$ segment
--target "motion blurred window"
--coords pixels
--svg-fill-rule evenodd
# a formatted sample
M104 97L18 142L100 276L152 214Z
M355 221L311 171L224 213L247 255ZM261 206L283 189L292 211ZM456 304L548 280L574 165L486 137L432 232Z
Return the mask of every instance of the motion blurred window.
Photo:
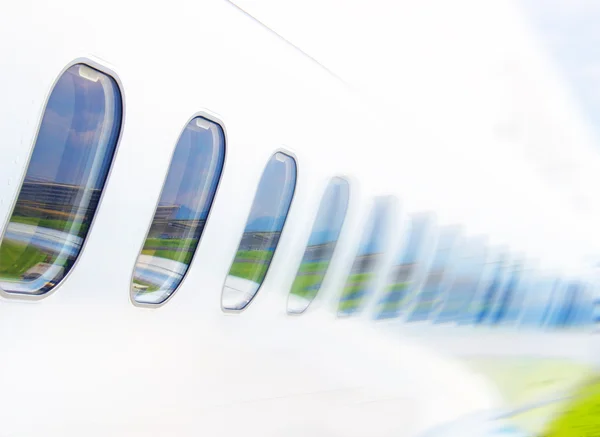
M424 258L427 254L426 247L431 239L432 230L434 219L432 215L426 214L413 216L410 224L411 226L406 244L400 251L397 258L387 279L385 294L379 302L377 316L378 319L385 319L398 317L407 304L414 290L417 277L423 268Z
M67 69L58 79L48 99L28 167L9 221L0 244L0 287L4 292L28 295L42 295L56 287L72 268L78 257L96 212L114 156L121 128L122 112L122 101L119 87L113 78L87 65L77 64Z
M226 310L235 311L243 310L253 299L263 282L278 244L280 237L291 203L295 190L297 170L294 158L281 152L277 152L271 157L262 175L238 249L226 280L222 293L222 308Z
M476 296L482 279L487 252L486 239L482 237L473 237L464 239L458 251L460 255L456 259L452 282L441 305L441 309L433 323L447 323L452 322L463 323L469 316L468 310Z
M134 269L131 294L134 301L143 304L162 304L176 291L188 270L198 245L213 202L224 164L225 154L225 138L223 129L219 124L202 117L196 117L190 121L183 131L175 148L154 216Z
M346 180L336 177L330 181L320 203L319 209L313 225L310 237L288 298L288 312L297 314L305 311L317 294L328 270L342 227L347 211L349 199L349 185Z
M380 263L387 245L390 216L391 202L389 198L377 198L373 206L349 275L346 281L338 306L338 316L349 316L359 312L362 308L365 298L372 293Z
M443 295L449 285L449 280L456 263L457 247L461 237L461 232L459 227L448 226L442 229L440 232L435 252L430 269L422 286L415 298L415 303L407 319L407 322L419 322L428 320L439 311L441 304Z

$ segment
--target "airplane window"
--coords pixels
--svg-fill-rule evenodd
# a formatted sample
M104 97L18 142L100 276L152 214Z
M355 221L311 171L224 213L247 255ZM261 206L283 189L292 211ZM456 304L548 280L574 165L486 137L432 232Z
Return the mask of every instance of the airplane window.
M359 312L362 308L362 304L366 296L372 293L381 259L385 251L387 243L391 203L388 198L377 198L374 203L349 275L346 281L338 306L338 316L349 316Z
M236 311L242 310L251 302L263 282L278 244L279 240L294 194L296 182L296 163L294 158L281 152L277 152L271 157L264 171L257 189L243 235L222 291L222 309Z
M469 315L467 310L476 296L484 269L484 262L486 258L487 247L485 243L485 239L481 237L467 238L461 245L460 249L460 254L456 262L455 274L450 287L445 297L439 314L433 323L464 322L464 317Z
M428 214L413 216L410 223L410 229L408 239L405 246L401 248L399 255L387 279L386 292L378 304L377 319L384 319L398 317L402 309L406 304L415 287L415 281L419 272L423 267L424 260L423 257L427 255L425 247L431 238L433 222L433 216Z
M215 195L224 164L225 152L225 138L223 130L219 124L202 117L196 117L190 121L183 131L175 148L154 216L134 269L131 293L134 302L145 304L159 304L165 302L177 289L187 272L198 245Z
M301 313L305 311L317 294L325 277L339 237L345 217L349 200L349 185L347 181L336 176L329 183L320 203L318 212L314 222L310 237L288 298L288 313Z
M408 322L415 322L428 320L440 309L441 299L444 292L448 286L449 277L456 261L456 252L457 245L460 239L460 229L453 227L446 227L441 230L431 267L424 282L415 299L415 305L407 319Z
M517 319L519 313L519 309L522 297L522 293L519 292L519 284L522 273L522 263L517 260L511 267L506 286L499 300L499 303L492 317L493 319L492 324L507 324L514 323Z
M537 328L545 326L555 295L560 289L562 285L560 279L553 277L543 277L535 278L531 286L531 291L528 293L520 320L520 325L526 327L532 327Z
M506 272L508 267L507 254L502 253L495 264L492 268L493 271L490 283L484 287L485 289L483 294L480 300L476 302L476 307L478 308L475 320L475 324L484 324L486 323L493 324L493 321L491 317L493 310L496 306L497 296L500 295L503 290Z
M113 78L84 64L76 64L67 69L57 81L49 97L22 185L0 244L0 288L9 294L42 295L56 287L72 268L78 257L96 212L115 152L121 127L122 105L120 90Z

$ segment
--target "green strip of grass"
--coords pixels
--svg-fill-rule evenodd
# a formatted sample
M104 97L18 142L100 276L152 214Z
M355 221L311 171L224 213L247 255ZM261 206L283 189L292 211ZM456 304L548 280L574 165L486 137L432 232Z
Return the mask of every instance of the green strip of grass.
M320 285L323 279L323 275L318 274L314 275L297 276L292 286L291 293L292 294L306 298L311 299L315 297L318 291L312 287L316 285Z
M158 257L180 262L189 265L193 256L193 252L186 251L168 250L153 250L143 249L142 254L151 256Z
M234 276L252 281L261 284L265 277L268 266L267 264L258 263L242 262L234 262L231 267L229 275Z
M84 237L90 225L81 223L78 228L71 228L75 225L69 220L55 219L47 219L14 215L10 218L10 222L32 225L45 228L67 232L73 235Z
M556 415L549 425L545 432L542 433L542 437L569 437L596 436L600 435L600 378L596 378L585 383L575 393L575 398L564 406L564 411Z
M35 265L40 262L44 262L46 255L41 250L23 243L5 240L0 247L0 276L7 278L19 278L22 274Z

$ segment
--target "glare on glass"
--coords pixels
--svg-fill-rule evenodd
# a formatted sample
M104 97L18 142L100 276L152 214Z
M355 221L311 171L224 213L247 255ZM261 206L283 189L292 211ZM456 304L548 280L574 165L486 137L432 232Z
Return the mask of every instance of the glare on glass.
M378 304L377 319L384 319L398 317L406 304L412 291L418 270L422 268L423 258L425 254L424 249L430 235L433 224L433 217L427 214L425 215L416 215L411 218L408 238L405 246L401 248L399 255L388 276L385 292Z
M115 152L121 126L122 102L119 87L111 77L84 64L76 64L67 69L59 78L50 95L46 106L28 167L9 221L0 244L0 288L6 292L41 296L56 287L72 268L78 257L97 209Z
M223 168L225 155L225 139L223 129L219 124L202 117L197 117L188 122L177 143L151 224L134 269L131 294L134 301L146 304L161 304L175 292L185 276L198 246L217 188Z
M500 324L506 324L514 322L518 314L518 311L516 307L521 296L519 292L519 283L521 279L522 270L522 266L520 262L516 262L511 266L505 286L498 300L498 303L491 317L491 324L499 325Z
M295 159L281 152L277 152L270 159L264 171L255 195L242 237L233 262L225 282L222 293L222 309L235 311L244 309L255 296L263 282L278 244L280 237L291 203L295 190L297 169Z
M465 239L462 243L459 250L460 254L455 264L453 279L441 305L441 309L434 322L436 323L461 322L468 312L467 310L471 304L477 293L483 273L487 249L484 238L478 237Z
M288 299L288 313L301 313L305 311L316 296L321 286L327 272L340 234L347 210L349 198L349 185L346 180L336 177L330 181L320 203L319 207L305 251L290 292Z
M363 308L363 304L367 296L372 293L381 259L385 251L387 245L391 203L389 198L377 198L374 203L360 242L359 247L341 295L338 307L338 316L349 316L357 313Z
M459 228L453 227L446 227L441 230L431 267L424 282L415 299L415 305L407 319L408 322L414 322L428 320L437 311L440 304L443 293L448 285L449 274L457 257L456 251L457 245L460 239L460 232Z

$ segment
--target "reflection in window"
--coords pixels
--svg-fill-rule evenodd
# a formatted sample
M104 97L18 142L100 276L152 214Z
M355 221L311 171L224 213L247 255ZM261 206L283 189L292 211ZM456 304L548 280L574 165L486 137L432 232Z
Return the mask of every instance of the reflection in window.
M583 296L583 285L573 281L566 285L560 298L556 300L555 308L549 319L549 324L555 328L564 328L577 323L577 315L579 302Z
M408 322L422 321L428 320L439 304L442 293L447 286L448 278L448 271L452 268L451 264L456 256L456 248L460 235L460 229L452 227L448 227L441 230L432 264L422 287L415 299L416 301L415 305L407 319Z
M410 223L411 228L406 245L401 250L396 263L393 267L388 277L388 282L386 286L386 292L378 304L377 318L382 319L398 317L402 309L406 304L415 287L415 281L419 272L423 267L424 260L423 258L426 254L425 248L426 244L431 237L431 232L433 225L433 217L429 215L413 216Z
M288 313L300 313L306 310L318 292L326 274L338 240L347 210L349 197L349 185L347 181L336 177L331 180L321 200L319 208L304 255L292 286L288 301Z
M522 297L522 293L519 292L519 285L521 278L523 268L521 262L516 262L511 266L506 285L499 300L498 305L494 313L491 317L491 324L505 324L514 323L517 319L519 313L520 301Z
M201 117L196 117L186 126L177 143L155 213L143 247L135 266L132 287L132 298L139 303L160 304L174 293L186 274L199 242L212 204L223 167L225 154L225 142L223 130L218 124Z
M296 163L293 158L281 152L278 152L271 157L264 171L257 190L240 244L231 267L224 286L222 296L222 307L227 310L243 310L255 296L265 277L277 246L291 203L295 189L296 181Z
M558 290L561 284L557 278L551 277L539 277L532 281L531 290L528 292L520 322L522 326L531 327L541 327L545 324L550 308L551 308L554 295Z
M70 271L79 255L97 208L113 158L121 125L122 104L119 88L112 78L86 65L78 64L67 69L58 80L49 97L23 183L0 245L0 288L9 293L40 295L52 290Z
M492 321L490 316L496 303L497 297L501 292L507 267L507 254L501 254L494 266L491 281L486 287L481 300L477 303L475 324L482 324L487 322L491 323Z
M476 294L482 277L487 249L484 238L471 238L464 241L460 249L460 257L457 261L454 271L454 278L443 303L442 308L435 321L436 323L459 322L463 321L468 309Z
M362 309L362 304L366 296L372 292L375 284L377 270L385 250L388 238L387 231L389 227L391 203L389 198L377 198L374 203L355 258L341 296L338 308L338 316L344 316L353 315Z

